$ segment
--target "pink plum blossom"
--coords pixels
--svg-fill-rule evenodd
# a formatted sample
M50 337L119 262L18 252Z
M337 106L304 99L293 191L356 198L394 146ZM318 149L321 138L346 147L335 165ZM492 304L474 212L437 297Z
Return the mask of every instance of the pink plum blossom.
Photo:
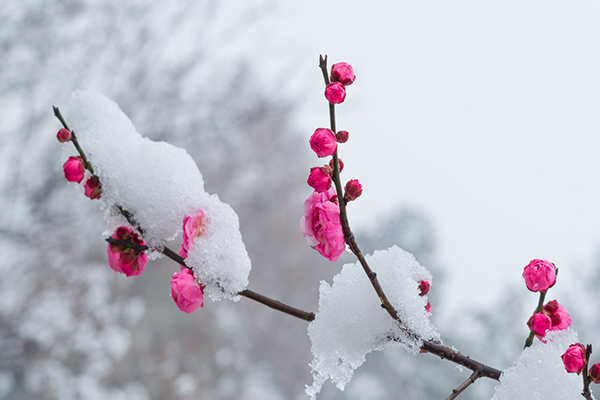
M171 296L180 310L187 313L190 313L203 306L203 290L201 286L196 283L192 272L188 269L183 269L179 273L172 274L171 287Z
M189 250L192 250L195 242L195 238L199 237L206 234L208 224L210 223L209 219L202 210L197 210L194 214L184 217L183 224L183 239L179 254L181 257L187 258Z
M102 192L100 183L96 177L92 175L87 180L84 185L84 194L91 199L97 199L101 198L101 196Z
M332 180L330 174L329 167L315 167L311 168L307 182L309 186L310 186L318 192L323 192L328 190L331 188Z
M320 158L324 157L331 156L336 152L337 148L337 140L332 130L325 128L318 128L314 132L309 141L311 148Z
M355 79L355 75L353 69L351 65L344 62L340 62L332 65L331 72L331 80L334 81L339 82L346 86L351 85Z
M348 181L345 187L345 191L344 198L347 202L352 201L361 196L362 192L362 186L359 182L358 180L354 179L349 181Z
M533 292L545 292L556 283L556 268L554 264L546 260L534 259L524 268L523 276L528 289Z
M349 138L349 134L348 131L343 130L336 132L336 138L339 143L345 143L347 142Z
M72 182L80 183L84 176L85 170L82 157L80 156L75 157L73 156L66 161L63 166L64 175L67 181Z
M546 334L549 329L551 328L552 324L551 318L545 313L537 313L531 316L527 324L532 332L533 331L537 338L541 340Z
M71 140L71 133L69 130L62 128L64 129L60 129L57 134L57 138L59 142L64 143L70 140Z
M580 343L576 343L571 345L561 357L566 370L570 373L575 373L580 374L585 367L586 363L586 349L584 345Z
M543 312L547 314L550 318L552 322L552 325L550 329L551 331L563 330L569 327L572 321L566 309L555 300L549 302L543 306Z
M428 293L430 289L430 284L429 282L425 280L421 280L419 284L420 296L424 296L424 295L428 294Z
M117 272L123 273L127 276L141 275L149 258L145 252L116 244L109 244L107 248L108 259L110 268ZM141 246L145 246L145 243L132 228L125 226L119 226L111 237L122 241Z
M345 240L341 224L339 206L330 199L335 198L335 192L334 188L330 188L327 192L313 192L304 203L303 208L303 216L301 220L300 228L303 235L307 240L310 246L330 261L336 261L343 252L345 248Z
M600 383L600 363L595 363L597 364L592 365L589 370L589 375L590 379L593 383L598 384Z
M328 101L333 104L340 104L345 100L346 94L345 86L339 82L333 82L326 86L325 92L325 96Z

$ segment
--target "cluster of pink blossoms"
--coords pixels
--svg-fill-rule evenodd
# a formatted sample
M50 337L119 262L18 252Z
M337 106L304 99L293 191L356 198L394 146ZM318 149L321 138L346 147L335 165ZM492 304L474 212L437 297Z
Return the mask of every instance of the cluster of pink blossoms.
M119 226L110 237L124 243L109 243L107 249L108 260L110 268L129 277L141 275L147 263L146 245L143 239L130 226ZM180 310L190 313L203 305L203 287L197 283L191 270L183 267L181 271L172 275L171 286L171 296ZM183 223L183 242L179 253L183 258L187 258L189 252L193 247L195 238L204 235L209 220L202 211L198 210L192 215L185 217ZM82 156L75 156L68 159L63 166L63 171L67 181L80 184L84 180L86 173L86 165ZM91 199L100 199L102 192L101 185L97 177L91 172L84 184L84 194ZM74 135L68 130L63 128L58 131L57 136L58 142L65 143L74 140Z
M336 158L332 158L327 165L311 168L306 183L315 190L304 203L300 229L309 245L330 261L336 261L343 252L346 244L340 218L339 200L336 191L332 186L335 168L334 162ZM331 82L326 86L325 97L331 104L338 104L344 101L346 95L345 87L354 82L355 77L352 67L346 63L338 63L331 66ZM349 133L343 130L336 133L327 128L318 128L312 135L309 142L311 148L319 158L334 156L337 152L338 143L345 143L349 137ZM362 187L358 180L351 180L346 185L343 201L346 203L354 200L362 194ZM343 168L343 162L337 158L339 168L338 177Z
M555 300L552 300L544 305L531 316L527 323L530 330L539 339L543 341L545 336L548 331L555 331L567 329L571 325L572 321L566 309ZM546 260L534 259L524 268L523 277L528 289L533 292L540 292L541 298L544 297L546 292L555 285L558 270L554 264ZM561 356L565 369L569 373L574 373L579 374L585 370L588 363L589 354L587 354L586 346L581 343L576 343L569 346L565 353ZM590 381L597 384L600 383L600 363L595 364L586 372Z

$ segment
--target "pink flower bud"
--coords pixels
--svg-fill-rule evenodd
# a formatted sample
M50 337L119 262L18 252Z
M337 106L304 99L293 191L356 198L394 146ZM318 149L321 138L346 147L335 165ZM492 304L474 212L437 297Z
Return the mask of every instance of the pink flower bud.
M341 173L344 167L344 163L342 162L341 158L338 157L339 172ZM330 170L333 171L334 167L333 163L333 159L331 159L329 163Z
M300 229L310 246L330 261L336 261L345 249L345 239L341 224L339 206L330 200L335 198L335 189L331 187L328 191L320 193L314 191L304 203L303 208L303 217L301 218Z
M528 321L527 324L531 331L533 331L536 336L539 339L543 338L546 334L547 330L551 328L552 324L551 318L547 315L543 313L537 313L532 315Z
M590 379L593 383L598 384L600 383L600 363L595 363L597 364L592 365L589 370L589 375Z
M430 289L430 284L429 282L425 280L421 280L419 284L420 296L424 296L424 295L428 294L428 293Z
M345 86L339 82L333 82L326 86L325 92L325 96L328 101L333 104L338 104L342 103L345 99L346 95Z
M171 296L180 310L187 313L190 313L203 306L203 290L201 286L196 283L193 275L189 269L183 269L181 272L173 274L171 282Z
M320 158L324 157L331 156L336 152L337 148L337 140L334 134L330 129L324 128L318 128L314 132L309 141L311 148Z
M125 274L127 276L141 275L149 258L145 252L116 244L109 244L107 248L108 259L110 268L117 272ZM142 246L146 244L131 228L126 226L122 226L117 228L111 237L119 240Z
M359 182L358 180L354 179L349 181L348 181L345 187L345 191L344 198L347 202L352 201L361 196L362 192L362 186Z
M554 264L548 261L536 259L533 259L524 269L523 276L528 289L533 292L545 292L556 283L556 268Z
M91 175L87 180L84 185L84 194L91 199L97 199L101 198L102 190L101 191L101 186L98 180L95 176Z
M580 374L583 370L586 364L586 349L584 345L580 343L578 343L569 346L565 353L561 356L564 365L567 372Z
M69 130L62 128L64 129L60 129L57 134L57 138L59 142L64 143L70 140L71 140L71 133Z
M316 192L325 192L331 188L332 180L329 171L328 167L312 167L307 181L308 185L315 189Z
M336 133L336 138L339 143L343 143L347 142L349 138L349 134L347 131L343 130L342 131L338 131L337 135Z
M550 328L551 331L563 330L569 327L572 321L566 309L555 300L549 302L543 306L543 312L549 316L552 322L552 326Z
M432 311L430 302L428 301L425 307L425 310L429 313L431 314Z
M207 227L210 221L202 210L197 210L195 213L189 216L185 216L183 222L183 239L179 254L184 258L188 258L188 251L192 250L195 242L195 238L205 235L207 231Z
M352 84L355 79L355 75L353 69L351 65L344 62L340 62L332 65L331 72L331 81L341 82L342 84L347 86Z
M83 163L83 159L79 156L75 157L71 157L64 163L63 167L64 175L67 181L72 182L80 183L83 178L85 173L85 169Z

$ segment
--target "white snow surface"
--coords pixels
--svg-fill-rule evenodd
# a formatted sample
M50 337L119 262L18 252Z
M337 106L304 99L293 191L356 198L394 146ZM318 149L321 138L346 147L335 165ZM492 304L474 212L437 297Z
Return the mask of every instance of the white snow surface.
M193 214L198 209L203 210L210 220L207 235L197 239L197 244L189 254L187 264L192 267L197 280L206 286L206 290L213 301L223 298L237 299L235 294L247 286L251 263L240 233L238 216L230 206L220 201L218 197L205 192L203 178L196 164L185 150L164 142L155 142L140 135L130 120L115 103L100 94L86 91L75 91L63 114L68 125L75 133L82 148L100 180L102 187L101 204L107 212L109 234L125 220L116 211L116 206L120 206L131 213L143 231L143 238L150 247L159 249L181 232L184 216Z
M561 357L570 345L578 342L577 334L572 328L562 331L548 332L545 343L535 339L532 346L524 350L513 366L503 371L500 379L501 383L496 388L493 400L577 400L582 399L583 381L582 376L572 373L567 373L563 364Z
M379 299L362 267L359 263L344 265L340 273L333 278L333 286L323 281L320 287L319 309L314 321L309 324L308 332L312 345L313 360L311 364L313 375L313 385L307 387L306 393L314 399L327 379L331 379L341 391L352 377L355 369L364 363L366 354L381 349L388 344L403 346L412 353L418 353L423 340L439 340L439 335L426 310L427 296L420 296L418 287L421 280L432 281L432 275L415 260L414 256L396 246L365 257L372 270L376 272L379 281L387 297L398 313L403 325L421 339L416 339L407 335L381 306Z

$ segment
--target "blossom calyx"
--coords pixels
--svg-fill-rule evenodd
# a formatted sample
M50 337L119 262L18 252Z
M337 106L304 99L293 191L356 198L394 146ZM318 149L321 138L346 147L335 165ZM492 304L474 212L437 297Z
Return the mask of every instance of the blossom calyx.
M336 152L337 148L337 140L332 130L325 128L318 128L312 135L309 141L311 148L320 158L324 157L331 156Z
M339 82L333 82L326 86L325 92L325 96L328 101L333 104L340 104L345 100L346 94L345 86Z
M339 172L341 173L344 167L344 163L343 163L341 158L338 157ZM334 169L333 159L331 159L329 163L330 170L333 171Z
M586 349L584 345L580 343L576 343L571 345L561 357L566 370L570 373L575 373L580 374L586 366Z
M351 65L344 62L340 62L332 65L331 72L331 81L339 82L346 86L351 85L355 79L355 75L353 69Z
M556 276L557 270L554 264L546 260L534 259L524 268L523 277L525 280L526 285L529 290L533 292L545 292L556 283Z

